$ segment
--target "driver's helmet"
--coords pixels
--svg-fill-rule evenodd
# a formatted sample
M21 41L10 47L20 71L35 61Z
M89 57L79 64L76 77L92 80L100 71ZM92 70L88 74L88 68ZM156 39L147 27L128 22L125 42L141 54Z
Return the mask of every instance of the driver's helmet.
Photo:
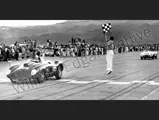
M44 60L44 54L42 54L38 51L36 55L36 59L40 61L38 62L43 62Z

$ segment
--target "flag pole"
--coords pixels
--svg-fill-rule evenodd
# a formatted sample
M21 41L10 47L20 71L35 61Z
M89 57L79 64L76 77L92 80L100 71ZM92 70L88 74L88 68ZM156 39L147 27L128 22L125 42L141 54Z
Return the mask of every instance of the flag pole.
M109 37L105 32L104 35L106 42L108 42L109 38L107 37Z
M107 30L105 30L107 31L103 30L104 37L107 43L109 40L109 35L108 37L107 33L111 28ZM112 25L110 23L108 24L103 24L102 27L104 30L105 28L106 27L110 25ZM110 27L111 27L112 26L110 26Z

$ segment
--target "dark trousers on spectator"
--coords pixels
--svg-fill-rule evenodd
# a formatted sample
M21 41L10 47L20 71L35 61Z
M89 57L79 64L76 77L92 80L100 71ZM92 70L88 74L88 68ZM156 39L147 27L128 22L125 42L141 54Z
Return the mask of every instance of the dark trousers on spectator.
M8 61L9 56L9 52L7 50L4 54L4 61Z
M18 60L19 60L19 53L17 51L15 54L15 59Z

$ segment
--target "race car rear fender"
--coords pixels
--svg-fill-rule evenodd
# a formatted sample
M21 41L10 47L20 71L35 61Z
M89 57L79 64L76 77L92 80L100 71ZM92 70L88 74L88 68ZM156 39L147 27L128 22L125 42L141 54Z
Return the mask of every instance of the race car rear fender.
M58 65L64 63L61 61L53 61L55 62L53 63Z
M64 67L65 66L61 63L57 64L53 64L55 65L50 64L43 66L38 69L35 69L39 71L40 70L45 69L49 67L56 67L60 66L63 72Z
M62 61L54 61L56 67L59 66L61 66L63 72L64 66Z

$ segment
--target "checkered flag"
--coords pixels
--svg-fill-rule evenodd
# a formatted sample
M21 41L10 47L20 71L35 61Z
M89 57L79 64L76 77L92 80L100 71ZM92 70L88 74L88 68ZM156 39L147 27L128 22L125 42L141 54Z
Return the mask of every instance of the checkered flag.
M103 33L105 34L106 33L110 31L111 27L111 23L107 23L109 24L102 24Z
M109 36L105 33L108 33L110 31L111 27L111 23L107 23L109 24L102 24L102 28L106 41L110 40L109 39Z

